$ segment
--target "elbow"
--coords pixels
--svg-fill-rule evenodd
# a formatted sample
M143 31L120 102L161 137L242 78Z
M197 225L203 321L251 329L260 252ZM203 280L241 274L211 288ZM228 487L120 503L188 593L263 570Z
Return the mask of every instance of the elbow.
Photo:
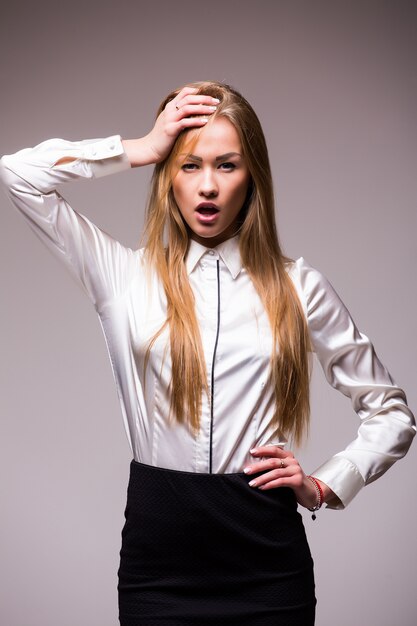
M11 191L15 188L16 184L16 180L17 178L15 173L10 168L8 165L9 161L9 155L5 155L0 158L0 181L4 188Z
M416 425L414 421L412 423L408 425L407 432L406 440L404 448L405 448L404 452L404 456L407 453L413 441L417 431Z
M3 185L4 184L5 184L7 179L6 176L6 171L7 167L6 162L7 156L5 155L0 158L0 179Z
M22 194L37 195L41 193L37 188L37 186L30 182L30 171L26 166L25 162L20 160L13 155L5 155L0 158L0 182L7 194L11 197L21 196Z

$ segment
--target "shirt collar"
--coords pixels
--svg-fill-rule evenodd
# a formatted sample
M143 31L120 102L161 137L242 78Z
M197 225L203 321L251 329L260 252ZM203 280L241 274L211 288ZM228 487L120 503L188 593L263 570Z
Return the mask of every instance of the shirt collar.
M242 264L239 247L239 236L238 235L226 240L214 248L209 248L191 239L186 259L186 265L188 274L191 274L202 257L211 250L213 250L217 252L234 279L238 276L242 268Z

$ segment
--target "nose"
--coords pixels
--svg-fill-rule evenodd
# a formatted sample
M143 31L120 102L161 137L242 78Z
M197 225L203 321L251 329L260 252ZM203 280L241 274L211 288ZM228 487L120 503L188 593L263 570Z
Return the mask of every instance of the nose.
M211 168L205 168L202 172L200 180L199 192L200 196L209 197L217 196L218 192L218 185L216 179L215 174Z

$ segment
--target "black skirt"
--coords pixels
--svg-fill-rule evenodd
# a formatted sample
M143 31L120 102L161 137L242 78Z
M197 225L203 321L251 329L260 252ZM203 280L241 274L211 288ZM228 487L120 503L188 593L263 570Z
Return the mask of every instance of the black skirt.
M263 491L247 486L256 474L247 477L244 473L214 474L198 473L160 468L132 461L128 488L118 574L119 618L121 626L313 626L316 602L314 590L313 563L294 493L290 488L276 488Z

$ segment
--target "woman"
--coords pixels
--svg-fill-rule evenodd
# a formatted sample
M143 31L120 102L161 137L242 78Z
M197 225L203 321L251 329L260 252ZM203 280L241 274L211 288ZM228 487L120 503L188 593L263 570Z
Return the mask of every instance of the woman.
M364 485L376 479L408 451L416 428L403 391L396 386L327 280L301 257L295 262L283 256L277 238L271 175L265 139L254 110L238 92L220 83L201 81L172 92L160 105L154 129L142 139L123 140L117 135L101 140L69 141L53 139L2 158L2 175L12 200L44 243L66 263L93 302L105 335L132 454L119 573L119 613L122 626L212 624L309 626L314 623L315 605L313 564L297 504L316 512L325 501L330 508L343 509ZM145 229L146 247L138 250L127 249L73 209L56 191L56 185L73 179L95 177L155 163ZM309 413L309 354L315 350L329 383L350 398L362 422L355 440L308 476L287 446L287 442L300 443L307 429Z

